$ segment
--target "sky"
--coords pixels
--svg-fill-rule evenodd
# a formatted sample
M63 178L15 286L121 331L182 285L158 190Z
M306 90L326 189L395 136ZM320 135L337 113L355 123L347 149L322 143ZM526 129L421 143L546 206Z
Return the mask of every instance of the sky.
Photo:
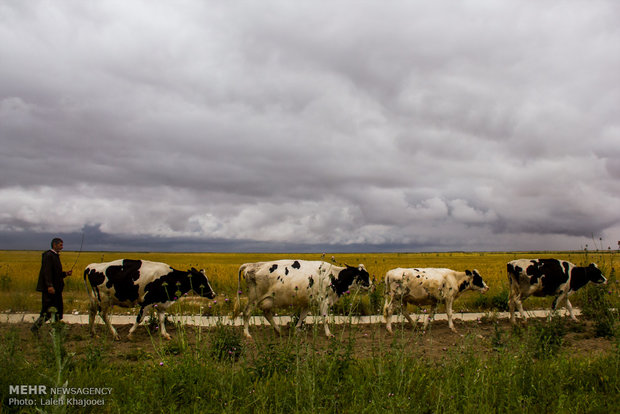
M585 246L618 249L620 236L620 3L615 0L470 1L205 1L201 0L159 1L0 0L0 249L45 249L54 235L65 239L65 250L334 252L345 251L454 251L579 250Z

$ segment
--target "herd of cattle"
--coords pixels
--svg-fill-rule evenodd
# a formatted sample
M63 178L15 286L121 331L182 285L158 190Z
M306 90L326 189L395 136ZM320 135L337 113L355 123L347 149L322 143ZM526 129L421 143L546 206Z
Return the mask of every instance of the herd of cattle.
M273 319L274 309L292 306L301 311L297 326L301 326L312 304L318 304L326 336L331 335L327 321L330 307L346 294L374 289L367 271L363 265L341 267L324 261L281 260L269 262L247 263L240 266L238 276L239 287L232 317L238 317L240 310L241 277L245 280L248 302L243 311L244 333L247 338L251 338L249 331L250 316L257 307L261 309L265 317L279 334L280 329ZM120 339L107 314L114 305L125 307L140 306L136 320L129 332L129 338L148 312L154 310L158 313L161 336L170 339L164 325L166 309L182 296L191 291L210 300L216 297L204 270L178 271L166 264L141 260L120 259L112 262L89 264L84 271L84 280L90 298L89 317L90 332L94 335L94 320L99 313L115 339ZM432 319L439 303L445 304L449 327L455 331L452 319L453 301L468 289L486 293L488 287L477 270L458 271L442 268L395 268L385 274L385 302L383 310L387 331L392 332L391 317L397 308L411 324L415 323L406 310L408 303L419 305L431 305L430 317L426 319L424 329ZM510 288L509 299L510 320L515 323L515 305L524 319L528 319L521 302L530 296L556 296L551 307L555 310L558 304L564 301L572 319L576 320L568 296L588 283L605 283L606 279L594 263L581 268L569 262L555 259L518 259L506 264Z

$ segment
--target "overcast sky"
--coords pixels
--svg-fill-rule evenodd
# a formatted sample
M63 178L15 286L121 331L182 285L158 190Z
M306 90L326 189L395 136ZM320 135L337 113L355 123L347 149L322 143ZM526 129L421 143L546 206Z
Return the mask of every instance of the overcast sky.
M531 250L578 249L594 242L616 249L620 234L620 4L617 0L551 1L200 1L42 1L0 0L0 248L45 249L52 235L64 237L66 250L78 250L84 232L84 250L361 251Z

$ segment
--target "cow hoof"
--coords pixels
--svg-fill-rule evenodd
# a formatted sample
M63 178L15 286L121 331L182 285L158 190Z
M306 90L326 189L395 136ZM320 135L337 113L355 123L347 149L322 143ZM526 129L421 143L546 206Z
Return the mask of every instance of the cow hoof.
M120 341L121 337L120 339L120 336L116 335L112 338L116 341Z
M164 335L162 335L164 339L169 340L170 340L173 338L168 334Z

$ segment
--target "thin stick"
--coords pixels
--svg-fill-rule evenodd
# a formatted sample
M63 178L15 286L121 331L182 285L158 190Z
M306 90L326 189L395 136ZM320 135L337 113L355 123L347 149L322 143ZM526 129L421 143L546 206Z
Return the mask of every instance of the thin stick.
M79 251L75 261L70 270L71 271L72 271L76 264L81 254L84 240L84 232L82 232L81 242Z

